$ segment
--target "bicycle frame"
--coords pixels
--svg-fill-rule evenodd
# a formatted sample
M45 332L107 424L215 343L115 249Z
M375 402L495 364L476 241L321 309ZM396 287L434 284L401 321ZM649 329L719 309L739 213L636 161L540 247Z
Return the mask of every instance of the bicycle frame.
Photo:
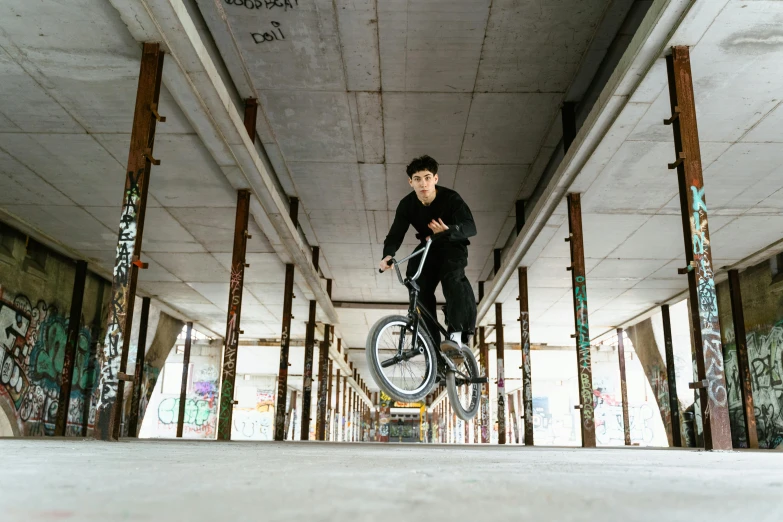
M411 345L415 347L415 341L418 337L419 326L421 326L431 339L434 339L426 324L420 321L422 314L436 325L443 336L448 337L448 332L428 310L418 306L418 297L420 289L415 282L420 276L430 248L432 244L432 239L428 238L425 246L417 250L397 262L393 257L389 262L393 265L400 283L408 288L409 292L409 302L408 317L413 320L413 337L414 341ZM399 264L409 260L421 254L421 260L418 268L415 274L410 278L403 278L399 268ZM405 340L404 330L400 336L396 359L404 359L403 348ZM440 350L435 350L439 357L441 356Z

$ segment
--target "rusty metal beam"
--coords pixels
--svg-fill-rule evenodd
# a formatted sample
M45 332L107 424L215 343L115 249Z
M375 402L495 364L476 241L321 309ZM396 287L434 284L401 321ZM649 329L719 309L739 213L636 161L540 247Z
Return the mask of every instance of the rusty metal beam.
M564 154L568 151L576 136L576 102L564 102L562 106L562 122Z
M487 382L482 384L481 391L480 413L481 417L481 443L489 443L491 430L491 411L489 401L489 379ZM480 363L482 368L481 373L485 376L489 377L489 361L488 346L485 339L485 326L479 327L479 351Z
M570 192L567 196L569 219L569 237L565 239L570 243L571 265L569 269L572 275L572 281L577 355L580 395L580 403L577 407L581 414L580 424L582 439L582 447L596 447L594 416L591 358L585 271L580 194Z
M733 269L728 271L731 303L734 328L740 389L744 414L744 423L743 427L746 440L749 448L757 449L759 447L754 405L751 374L747 350L747 344L739 274L738 270Z
M688 273L693 336L699 380L693 387L699 390L700 403L703 421L705 449L730 450L732 446L728 408L728 395L725 378L716 292L714 280L707 208L703 178L689 50L687 46L674 46L671 54L666 57L672 117L664 122L672 125L675 149L675 162L668 167L677 168L687 266L680 271Z
M301 440L309 440L310 421L312 394L312 387L313 361L315 341L315 329L317 306L317 302L313 300L309 302L309 310L308 321L306 327L303 380L301 433L300 436ZM316 272L318 271L320 250L317 246L312 248L312 262Z
M140 412L141 393L141 389L143 381L146 349L146 342L148 330L148 322L151 299L145 296L142 300L142 305L140 318L135 371L134 373L131 403L131 410L129 414L128 436L136 438L138 435L138 424Z
M676 386L676 378L670 317L669 305L661 305L663 327L668 387L669 399L670 417L672 429L672 442L674 447L682 447L681 425L680 418L680 408Z
M180 439L183 435L184 423L187 398L186 400L187 393L189 368L189 362L191 349L192 331L193 323L188 321L187 327L183 359L183 365L181 383L181 388L179 400L179 406L176 437Z
M96 407L94 436L101 440L117 440L119 436L124 390L124 382L129 348L138 269L147 267L140 260L149 177L152 164L160 164L153 156L157 108L159 98L164 54L158 43L144 43L143 48L123 195L123 199L115 258L109 312L98 387L99 391Z
M624 443L627 447L631 445L631 440L629 412L627 393L627 383L625 357L624 346L624 334L623 329L619 328L616 330L618 341L618 353L620 376L622 408L624 436Z
M502 303L495 303L495 324L496 346L497 370L498 418L498 444L506 444L506 429L505 386L504 363L504 331L502 317Z
M287 395L287 383L289 360L290 336L290 328L292 316L292 308L294 277L295 266L292 264L286 264L281 341L281 347L278 377L277 405L275 423L275 431L274 440L279 441L285 440L285 426L284 426Z
M524 422L524 445L534 445L533 418L532 377L531 369L530 348L529 313L528 290L527 267L518 267L519 289L520 325L521 335L522 385L523 396L520 408Z
M327 410L327 388L329 352L329 346L331 334L331 325L325 323L324 328L324 339L321 343L319 351L318 386L317 416L316 423L316 440L325 441L325 434ZM331 292L332 284L331 279L327 279L327 293L331 298Z
M256 134L257 110L257 101L254 97L245 99L244 122L245 127L251 142L255 142Z
M226 330L221 378L221 391L218 412L218 419L217 440L230 440L231 436L236 372L236 363L238 351L239 337L241 330L240 325L247 241L249 237L248 231L250 194L249 190L239 190L237 194L231 272L229 286L229 295Z
M70 309L65 351L60 381L60 390L54 436L66 436L66 431L68 414L70 410L70 402L75 360L81 322L81 315L87 271L87 261L77 260L75 266L75 272Z

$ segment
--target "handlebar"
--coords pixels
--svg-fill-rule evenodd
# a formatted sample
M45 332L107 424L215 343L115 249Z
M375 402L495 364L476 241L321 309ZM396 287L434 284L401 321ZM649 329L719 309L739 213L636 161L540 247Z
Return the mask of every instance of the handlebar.
M401 284L405 284L398 265L421 254L422 256L419 266L414 276L409 279L414 282L420 276L429 250L433 242L431 237L427 237L425 246L416 250L409 255L398 261L392 258L387 262L387 266L393 266L396 272L398 278ZM379 273L384 271L379 269Z

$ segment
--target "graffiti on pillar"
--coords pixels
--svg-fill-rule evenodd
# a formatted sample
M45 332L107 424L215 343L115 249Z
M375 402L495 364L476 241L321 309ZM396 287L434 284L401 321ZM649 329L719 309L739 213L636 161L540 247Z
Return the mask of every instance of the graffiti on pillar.
M108 436L109 416L118 392L118 374L120 367L121 348L126 318L126 312L130 297L129 288L132 259L136 243L140 201L141 195L140 185L143 181L145 169L141 168L135 174L132 170L127 173L127 186L122 208L113 274L112 292L109 307L108 325L101 358L101 366L97 405L98 412L106 411L105 415L101 417L100 428L103 436Z
M522 337L522 351L521 355L522 359L523 379L523 404L520 409L524 409L525 429L526 433L528 432L532 435L533 404L532 399L532 384L530 354L529 329L529 312L522 312L520 318Z
M747 353L752 385L757 434L760 448L776 448L783 443L783 374L783 319L770 326L763 325L746 333ZM726 341L726 378L730 392L728 398L733 443L735 447L748 447L744 429L745 417L742 401L736 346L733 328L727 328Z
M697 273L697 293L706 376L708 381L707 393L712 405L721 406L727 406L728 395L725 384L725 377L718 314L718 306L712 267L708 231L707 207L704 197L704 187L690 186L693 203L690 224L692 236L694 262Z
M388 442L390 433L390 429L389 425L390 419L390 411L391 399L385 392L381 391L380 394L379 428L381 442Z
M11 301L0 298L0 400L6 398L16 415L16 421L22 435L53 435L56 420L66 346L69 319L60 313L55 305L40 301L34 306L26 295L19 294ZM96 377L96 369L91 363L90 349L92 337L89 328L81 327L78 333L70 399L66 428L66 435L81 435L85 407L92 410L88 413L88 427L92 427L94 416L90 400Z
M233 412L233 394L239 336L239 313L242 296L242 285L244 273L244 262L232 262L229 291L229 305L223 366L222 389L220 397L220 420L218 424L219 438L226 440L230 438L231 430L231 416Z
M584 429L591 430L594 426L593 392L592 385L592 372L590 356L590 345L586 290L584 276L576 276L574 289L575 294L578 346L578 361L580 394L582 409L582 422Z
M504 360L501 358L497 358L497 389L498 399L497 403L498 407L498 433L505 433L505 390L504 367Z

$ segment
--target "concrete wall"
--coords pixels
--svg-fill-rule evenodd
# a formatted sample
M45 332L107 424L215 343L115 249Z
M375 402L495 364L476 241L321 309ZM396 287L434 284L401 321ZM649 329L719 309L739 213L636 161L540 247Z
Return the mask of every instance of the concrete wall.
M759 264L740 273L740 284L742 296L745 327L759 443L759 447L774 448L783 444L783 281L780 276L774 279L775 260L771 260ZM744 431L744 418L739 383L736 348L728 282L717 285L719 310L728 390L733 443L735 447L747 447ZM783 266L779 270L783 275Z
M75 269L73 261L32 242L28 253L26 236L7 226L0 225L0 416L9 418L0 423L5 426L5 435L50 435L54 432L60 389L60 378L64 357ZM94 420L94 405L91 397L98 373L95 361L96 346L103 337L111 283L89 272L86 281L66 434L81 435L85 426L87 435L91 432Z

